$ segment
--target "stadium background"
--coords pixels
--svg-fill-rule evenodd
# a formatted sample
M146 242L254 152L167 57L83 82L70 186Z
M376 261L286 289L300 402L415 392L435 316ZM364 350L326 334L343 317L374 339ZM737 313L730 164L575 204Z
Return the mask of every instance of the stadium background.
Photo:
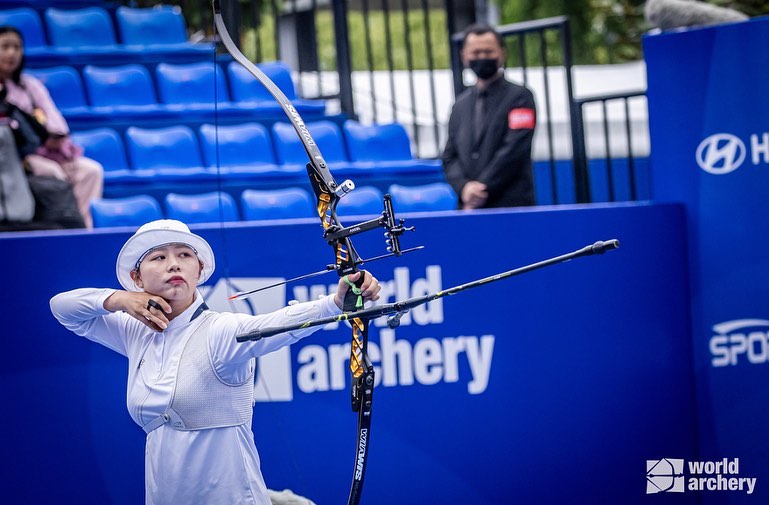
M514 498L521 502L566 503L758 503L765 499L767 408L761 385L766 381L767 339L764 199L769 147L766 130L769 111L761 95L769 76L765 47L769 34L769 21L760 18L744 23L648 36L644 39L650 142L645 201L542 205L530 210L406 213L419 230L407 239L428 246L423 252L371 266L378 276L399 292L456 284L570 251L600 239L618 238L623 247L604 256L581 259L448 299L418 315L393 334L377 328L371 340L381 346L383 371L393 382L378 386L364 503L501 503ZM0 389L7 409L1 429L6 456L2 487L9 502L135 503L142 500L142 431L131 423L124 409L125 364L120 357L68 334L50 317L46 302L55 292L81 286L115 286L113 259L133 227L80 232L17 233L0 236L0 255L10 279L3 295L2 328L9 346ZM262 377L263 394L255 409L254 430L267 481L273 489L290 488L322 504L343 502L350 475L355 423L344 388L309 390L299 379L307 356L330 356L344 331L326 330L292 347L286 358L292 373ZM328 261L315 221L295 220L194 225L213 244L220 265L207 294L216 304L229 287L291 276ZM647 495L647 459L715 460L740 458L740 477L757 477L757 490L751 497L737 491ZM292 299L324 288L321 283L286 287L282 293L260 298L243 310L270 311ZM580 181L579 163L572 158L567 170L571 183L563 185L570 202L582 202L581 184L595 182L597 176ZM487 382L471 362L472 348L482 354L484 342L490 342ZM455 374L449 353L427 352L458 342L467 350L457 355ZM378 253L379 240L361 236L359 249ZM619 167L607 157L589 176ZM634 179L603 176L604 185ZM731 333L718 334L727 322ZM337 373L329 360L330 378Z

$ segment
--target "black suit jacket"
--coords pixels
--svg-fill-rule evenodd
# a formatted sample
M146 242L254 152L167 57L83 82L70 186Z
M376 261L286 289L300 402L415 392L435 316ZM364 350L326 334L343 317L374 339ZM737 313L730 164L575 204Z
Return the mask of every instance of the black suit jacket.
M446 178L459 196L461 205L461 190L467 182L475 180L487 184L489 196L485 207L508 207L534 204L534 196L531 157L531 147L534 131L536 112L532 93L525 87L511 83L499 77L487 88L485 124L477 144L473 140L474 134L473 117L478 91L475 87L467 89L457 98L451 113L448 130L448 140L442 156L443 167Z

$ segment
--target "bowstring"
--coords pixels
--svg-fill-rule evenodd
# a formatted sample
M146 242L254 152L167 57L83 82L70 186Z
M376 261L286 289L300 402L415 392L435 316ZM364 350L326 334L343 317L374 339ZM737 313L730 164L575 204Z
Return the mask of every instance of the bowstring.
M217 192L221 195L222 189L220 162L219 127L217 71L219 72L217 45L219 37L216 23L213 24L214 38L213 60L214 64L214 125ZM224 213L223 202L220 196L218 202L219 212L220 236L224 253L223 278L227 289L227 297L231 296L236 290L230 280L229 248L227 246L227 241L224 223ZM266 378L259 365L259 358L255 358L254 389L258 380L263 388L268 403L274 403ZM277 432L284 447L290 448L285 432L287 427L283 416L273 414L278 428ZM288 455L291 464L300 482L306 488L306 480L293 451L289 449L285 451ZM232 312L237 313L237 308L233 300L228 300L229 307ZM256 315L257 309L252 305L252 312ZM256 405L256 399L253 404Z
M215 23L213 27L214 33L213 64L214 64L214 126L216 185L216 189L218 197L219 229L220 239L224 256L222 280L223 278L227 287L227 296L232 295L232 288L230 280L229 259L229 249L227 246L227 236L224 224L224 208L222 194L221 161L219 139L219 126L220 122L218 105L219 99L217 80L220 69L217 48L218 33ZM230 310L235 311L234 303L229 301Z

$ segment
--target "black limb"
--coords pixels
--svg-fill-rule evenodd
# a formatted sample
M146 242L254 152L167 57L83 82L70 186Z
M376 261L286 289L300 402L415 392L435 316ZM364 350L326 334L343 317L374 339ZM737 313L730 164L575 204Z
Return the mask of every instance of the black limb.
M348 499L348 505L357 505L360 501L367 462L370 439L370 434L372 407L372 401L374 385L374 369L366 356L364 364L364 373L353 382L351 390L353 411L358 412L358 421L357 450L350 493Z

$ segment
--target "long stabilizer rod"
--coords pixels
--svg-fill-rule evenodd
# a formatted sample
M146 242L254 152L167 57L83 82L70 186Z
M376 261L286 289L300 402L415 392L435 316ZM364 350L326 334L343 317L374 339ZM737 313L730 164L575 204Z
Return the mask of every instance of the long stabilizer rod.
M314 320L298 324L260 329L236 336L238 342L254 341L282 333L305 328L329 324L356 318L369 320L396 314L402 314L413 308L435 300L441 298L504 279L584 256L600 254L619 248L619 241L615 239L604 241L599 241L576 251L531 264L526 266L504 272L456 286L430 294L388 304L384 304L352 312L344 312L338 315Z

